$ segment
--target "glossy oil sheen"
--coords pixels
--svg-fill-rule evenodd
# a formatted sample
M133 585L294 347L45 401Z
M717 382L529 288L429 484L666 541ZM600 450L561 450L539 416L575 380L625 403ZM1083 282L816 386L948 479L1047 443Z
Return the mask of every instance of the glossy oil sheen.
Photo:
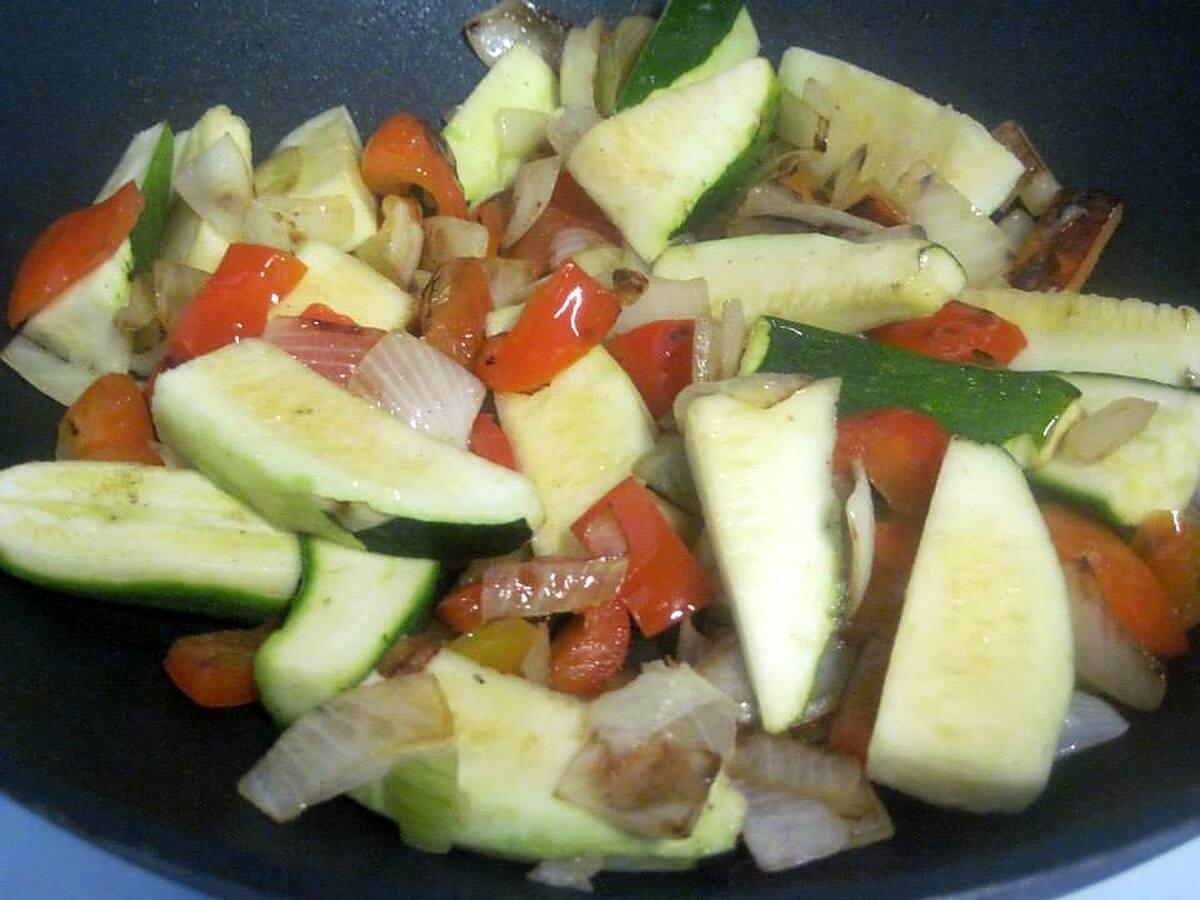
M526 866L455 853L443 858L407 851L389 824L344 801L308 812L295 825L277 827L238 798L233 785L271 741L272 727L262 711L205 712L188 704L161 675L161 660L172 637L209 627L201 621L54 596L0 576L0 787L29 806L138 861L227 896L273 893L342 896L467 897L548 896L550 891L525 881ZM395 110L411 109L435 119L460 100L483 72L459 36L460 22L487 3L278 0L47 3L11 0L0 6L0 97L0 292L7 295L20 253L52 218L92 197L134 132L166 116L176 128L187 128L210 103L226 102L251 122L259 158L292 126L315 112L345 101L365 132ZM1090 286L1097 291L1185 303L1200 301L1200 168L1197 164L1200 10L1195 3L831 3L814 1L749 4L772 60L789 44L801 44L863 64L969 112L987 124L1019 118L1065 184L1110 190L1127 199L1126 218ZM1125 738L1059 766L1047 792L1023 817L977 817L936 810L891 794L885 798L897 824L896 839L786 874L764 877L742 856L706 863L694 875L608 875L598 881L599 896L722 897L896 897L965 892L971 895L1047 895L1096 878L1200 832L1200 658L1196 653L1172 666L1167 704L1156 716L1136 716ZM0 466L51 455L59 408L0 371ZM592 4L562 0L554 8L581 23L599 9L613 19L634 8L628 1Z

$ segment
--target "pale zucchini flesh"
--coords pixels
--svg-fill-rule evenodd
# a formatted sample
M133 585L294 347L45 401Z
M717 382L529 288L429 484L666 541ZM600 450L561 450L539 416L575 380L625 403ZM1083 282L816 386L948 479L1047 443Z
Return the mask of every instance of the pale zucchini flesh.
M832 105L825 149L811 164L818 177L832 176L847 159L865 145L868 150L861 174L863 181L877 180L885 190L892 189L912 164L924 161L971 202L982 215L989 215L1004 201L1025 171L1021 162L976 121L909 88L841 60L795 46L784 53L780 65L780 79L785 91L802 98L809 79L818 80Z
M965 290L959 298L965 303L989 310L1020 327L1028 345L1010 362L1010 368L1034 371L1095 372L1148 379L1168 384L1194 386L1200 379L1200 314L1193 307L1084 294L1028 292L1015 289Z
M1082 391L1078 402L1085 417L1099 412L1111 403L1133 397L1158 405L1145 428L1103 458L1087 463L1072 459L1063 446L1047 461L1028 470L1027 475L1035 484L1064 495L1116 526L1135 527L1154 510L1185 511L1200 484L1200 392L1158 384L1150 381L1100 375L1066 374L1060 376Z
M727 300L740 299L748 322L762 315L773 315L838 331L857 332L893 321L931 314L965 286L965 273L951 254L936 244L914 240L899 240L865 245L818 234L748 236L670 247L654 265L655 276L679 280L703 278L707 281L711 315L718 316Z
M376 810L396 816L405 835L415 826L426 846L453 845L516 859L563 859L584 854L671 867L684 867L703 857L733 849L745 814L745 802L724 774L719 774L710 791L708 803L688 838L653 839L636 836L575 805L555 797L554 790L564 771L588 738L587 705L576 698L480 666L448 650L441 651L425 669L436 677L455 720L456 779L449 778L447 765L432 765L428 759L402 763L391 772L382 791L372 791L366 798ZM401 792L407 803L387 801ZM456 815L445 816L447 808L456 808Z
M300 576L300 550L296 536L277 529L195 472L121 463L93 462L26 463L0 472L0 567L20 578L63 592L239 620L258 621L275 618L286 609Z
M272 308L271 315L300 316L310 305L319 303L353 319L356 324L388 331L406 328L415 311L415 301L406 291L359 259L329 244L311 241L298 248L296 255L307 267L307 271L293 289Z
M799 391L779 404L765 410L720 393L695 399L688 408L684 428L686 447L719 569L731 606L765 731L780 733L802 719L810 699L819 660L840 618L844 594L840 508L834 492L831 462L836 433L837 379L825 379Z
M359 684L398 636L422 624L434 596L440 567L436 561L374 554L311 538L303 541L304 572L302 582L284 625L266 641L255 657L255 674L263 703L280 724L291 723L332 697Z
M499 554L522 544L541 520L541 509L534 488L524 476L419 431L326 380L283 351L261 340L247 340L204 355L160 375L151 408L161 440L215 481L282 527L354 546L361 543L337 522L367 522L374 533L366 543L369 549L405 556L459 558Z
M750 59L707 80L665 93L621 112L591 128L571 152L566 164L568 170L622 233L632 248L643 258L651 261L661 254L673 236L712 205L710 192L722 193L753 165L747 162L760 141L774 111L777 92L773 70L765 59Z
M1002 449L953 437L941 469L911 575L868 754L868 774L871 779L927 801L979 812L1016 812L1028 805L1045 787L1074 680L1073 641L1065 582L1058 559L1038 508L1018 466Z
M630 474L634 463L654 446L654 425L636 388L627 375L603 347L596 347L534 394L498 393L495 400L500 422L513 447L518 464L536 488L545 512L545 521L533 536L533 549L539 555L578 555L581 549L569 528L590 506Z

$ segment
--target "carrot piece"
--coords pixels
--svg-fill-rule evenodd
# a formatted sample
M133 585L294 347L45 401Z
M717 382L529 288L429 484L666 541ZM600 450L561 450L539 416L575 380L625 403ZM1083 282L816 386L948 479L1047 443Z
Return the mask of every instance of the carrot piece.
M172 682L196 704L209 708L228 708L254 703L259 695L254 676L254 655L274 629L270 625L257 628L226 630L194 635L178 639L171 646L164 660L164 667Z
M566 693L584 696L591 696L601 692L624 665L630 643L630 629L629 614L620 598L614 599L576 615L554 637L551 644L550 684L553 689Z
M37 237L26 254L16 274L7 310L6 322L14 331L26 320L46 307L64 291L107 261L129 235L136 223L143 205L143 196L132 180L103 202L71 212L55 221Z
M164 462L153 447L155 433L147 403L134 379L125 374L111 373L95 380L66 412L58 427L57 457L61 459L127 462L161 466Z
M386 120L369 139L364 149L361 166L364 182L376 195L403 194L412 186L420 189L434 202L437 214L467 218L466 199L453 167L438 145L435 137L420 119L410 113L399 113Z
M933 315L888 324L867 332L870 339L945 361L1007 366L1026 345L1026 338L1018 327L992 312L951 300Z
M468 447L471 452L497 464L513 470L519 470L511 444L492 413L480 412L473 423L468 441Z
M1042 504L1042 512L1061 563L1085 567L1093 574L1109 609L1134 640L1150 653L1166 657L1182 655L1188 651L1187 637L1165 587L1148 565L1112 531L1084 516L1058 504Z
M1164 510L1153 513L1140 524L1132 541L1132 547L1161 581L1185 629L1189 629L1200 623L1200 525L1178 513Z

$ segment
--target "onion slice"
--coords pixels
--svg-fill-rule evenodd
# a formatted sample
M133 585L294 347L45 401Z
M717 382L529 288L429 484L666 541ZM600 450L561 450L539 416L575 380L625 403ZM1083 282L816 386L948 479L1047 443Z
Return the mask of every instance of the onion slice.
M420 204L412 199L389 195L382 200L383 223L377 232L355 248L354 255L401 287L407 289L412 284L423 254L424 234Z
M402 756L445 743L453 737L453 719L435 678L423 672L380 681L345 692L298 720L282 734L272 747L238 783L238 792L276 822L289 822L310 806L359 787L383 776Z
M353 227L353 210L347 198L341 194L320 197L296 198L280 196L266 196L255 199L248 207L243 224L243 240L293 251L307 241L317 241L338 244Z
M403 332L397 332L380 339L362 359L347 385L350 390L386 409L412 427L461 447L466 447L472 424L482 405L487 389L472 373L420 339Z
M853 757L824 751L803 741L785 736L754 734L740 741L730 767L730 774L740 781L751 782L762 786L788 790L825 803L839 815L854 817L866 814L872 807L871 792L861 763Z
M602 695L591 702L588 713L589 723L596 734L618 753L626 752L647 742L655 735L665 735L676 743L710 750L722 758L732 757L735 747L737 710L732 700L689 666L684 665L668 666L660 661L648 663L636 679L620 689Z
M669 320L694 320L706 314L708 307L708 290L706 279L675 280L649 276L640 294L633 303L623 308L613 328L615 334L623 333L652 321Z
M489 232L484 225L451 216L433 216L425 219L421 223L424 235L420 267L428 271L435 271L451 260L463 257L486 258L489 241Z
M501 247L507 249L524 236L549 205L556 184L562 167L562 156L551 156L521 165L515 179L513 189L513 211L500 241Z
M568 889L591 893L593 889L591 879L603 869L603 858L599 856L578 856L565 859L547 859L542 861L528 873L528 880L552 887Z
M570 24L555 15L539 8L529 0L506 0L467 21L464 29L468 42L480 60L490 68L510 49L517 44L523 44L538 53L548 64L557 69L566 37L570 29Z
M22 335L17 333L0 354L0 359L37 390L64 406L71 406L98 376L90 369L61 359Z
M1128 723L1111 705L1102 699L1080 691L1075 691L1072 695L1056 750L1056 758L1062 758L1118 738L1128 729Z
M322 376L340 385L346 385L363 359L386 334L383 330L301 317L285 316L274 316L269 319L262 338L281 348Z
M846 501L845 512L851 547L851 559L847 590L847 600L844 621L852 620L861 603L870 579L873 565L875 524L874 508L871 487L861 460L856 459L853 464L855 480L854 487Z
M848 231L863 235L873 234L883 230L883 226L873 221L827 206L804 202L789 189L777 183L764 183L751 188L736 215L737 219L766 216L790 219L802 223L820 231Z
M600 605L608 600L616 593L626 572L627 559L623 556L587 559L545 558L524 561L514 560L497 560L486 567L482 578L481 613L484 623L507 616L535 617L568 612L575 612Z
M695 665L695 671L733 701L737 710L736 717L739 725L750 725L758 721L759 715L756 700L740 645L735 636L716 641L709 653Z
M1111 402L1072 425L1063 437L1059 450L1079 463L1089 464L1100 461L1136 437L1147 427L1158 408L1158 403L1135 397L1123 397Z
M747 814L741 836L759 869L766 872L779 872L850 849L851 843L850 826L823 803L791 793L753 785L738 784L739 789L747 801Z
M780 373L757 373L752 375L730 378L725 380L693 383L681 391L674 401L673 412L676 423L683 423L686 419L686 411L691 402L699 397L717 393L721 393L743 402L764 408L768 408L784 400L811 382L806 376Z
M687 457L683 438L678 434L664 434L654 447L634 463L633 470L651 489L688 513L698 516L702 512L698 494Z
M248 162L232 137L227 132L193 160L180 168L172 180L172 186L194 211L223 238L230 242L241 241L245 216L254 198L253 176Z
M1076 674L1086 684L1118 702L1142 711L1152 711L1161 705L1166 689L1165 678L1160 664L1133 641L1108 610L1093 575L1074 566L1064 566L1071 613Z
M546 138L557 154L567 157L585 134L602 119L593 107L585 106L564 106L555 112L550 119L546 131Z

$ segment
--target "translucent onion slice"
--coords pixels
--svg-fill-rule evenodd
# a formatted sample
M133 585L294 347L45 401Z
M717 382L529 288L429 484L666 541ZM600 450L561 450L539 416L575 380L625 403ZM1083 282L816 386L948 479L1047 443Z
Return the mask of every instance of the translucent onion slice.
M716 393L726 394L740 401L764 408L768 408L780 402L810 383L811 379L801 375L773 373L757 373L752 375L700 383L693 383L681 391L674 402L673 413L676 423L683 423L686 419L687 408L696 398Z
M597 556L612 557L622 557L627 555L628 547L624 534L614 513L608 508L598 510L588 517L582 528L580 539L589 552Z
M513 211L500 241L501 247L506 249L523 237L548 206L562 167L562 156L552 156L524 164L517 173L513 187Z
M454 734L451 714L435 678L422 672L388 679L353 689L336 697L288 727L271 748L238 783L239 793L278 823L292 820L308 807L354 789L383 776L404 754L425 750L450 740Z
M927 233L922 226L914 224L907 224L888 227L874 233L855 235L845 235L844 239L859 243L882 243L899 240L927 240Z
M653 448L634 463L633 470L651 489L689 513L696 515L701 513L700 502L688 461L682 436L676 433L664 434Z
M553 113L546 130L546 137L556 153L564 157L568 156L585 134L601 120L595 109L589 106L565 106Z
M243 225L243 240L293 251L309 240L338 244L353 227L353 210L347 198L341 194L322 197L296 198L277 196L258 197L248 206Z
M573 28L569 31L563 46L559 81L561 105L565 107L582 107L595 109L596 74L601 47L601 41L605 31L603 18L595 17L586 28Z
M522 159L530 156L546 141L549 115L541 111L521 108L503 108L497 115L497 125L501 155Z
M18 333L0 353L0 359L37 390L64 406L72 405L98 376L90 369L63 360L22 335Z
M386 334L383 330L291 316L274 316L269 319L262 338L281 348L322 376L340 385L345 385L354 374L362 360Z
M1036 223L1032 216L1023 209L1018 208L1010 211L998 222L998 226L1005 235L1014 250L1022 246L1032 233Z
M620 585L627 569L627 558L623 556L586 559L548 557L524 561L500 559L485 568L482 579L481 612L484 623L507 616L538 617L556 613L575 612L599 605L611 599Z
M599 737L592 737L573 758L555 788L555 796L592 812L622 828L650 838L679 838L688 836L705 806L711 786L720 768L721 758L707 749L673 743L667 736L658 735L628 749L618 750Z
M597 68L595 93L597 106L604 116L611 115L615 110L617 99L631 70L656 24L656 19L643 15L623 17L602 44L600 57Z
M854 653L851 647L844 641L834 638L829 641L819 659L809 699L804 712L802 722L810 722L825 716L837 708L849 678L854 662Z
M712 642L693 624L691 616L687 616L680 623L675 654L675 659L694 668L698 663L712 651Z
M634 681L619 689L602 695L591 702L588 715L594 733L620 754L647 742L654 735L666 735L678 743L710 750L722 758L731 757L735 748L737 710L732 700L688 665L668 666L659 660L648 664Z
M1095 696L1075 690L1072 695L1056 750L1056 758L1062 758L1118 738L1128 729L1128 722L1109 703Z
M548 859L542 861L528 873L528 880L552 887L568 889L589 893L593 891L591 879L603 869L603 856L579 856L566 859Z
M740 645L735 636L728 639L717 641L709 653L695 665L695 671L733 701L737 709L736 717L739 725L749 725L758 721L758 708Z
M519 301L529 286L534 282L532 265L524 260L493 257L482 261L486 273L493 310L508 307Z
M481 224L450 216L434 216L422 220L424 236L420 267L428 271L435 271L451 260L463 257L484 258L487 254L489 235L486 227Z
M184 311L210 277L208 272L168 260L161 259L155 261L152 270L155 304L158 318L169 335L182 317Z
M472 373L420 339L403 332L394 332L383 338L364 356L347 385L352 392L379 405L412 427L465 449L472 424L482 405L487 390Z
M253 176L248 162L231 136L225 134L196 158L178 169L172 181L172 186L194 211L223 238L230 242L241 241L245 216L254 198Z
M550 661L551 657L550 648L549 627L546 622L539 622L536 627L536 632L524 659L521 665L521 676L532 683L547 686L550 678Z
M854 817L864 815L872 809L871 794L861 763L853 757L824 751L803 741L784 736L765 735L760 733L749 736L740 741L730 766L730 774L739 780L777 789L785 789L825 803L839 815Z
M1165 677L1160 664L1132 640L1107 609L1094 576L1073 566L1064 566L1070 601L1076 674L1084 683L1118 702L1142 711L1152 711L1161 705L1166 689Z
M859 608L869 582L873 564L875 524L874 508L871 487L861 460L855 459L854 464L855 485L846 501L845 512L851 547L851 560L847 588L845 620L851 620Z
M481 61L490 68L505 53L517 44L523 44L541 55L552 67L557 68L570 25L559 17L538 7L529 0L506 0L467 21L464 30L468 42Z
M717 334L716 323L712 317L706 314L696 318L694 328L691 385L680 393L675 400L673 411L676 422L681 424L684 420L682 414L686 407L686 403L681 405L680 398L684 398L690 389L716 380L715 370L718 351L716 346Z
M550 260L551 268L555 269L569 259L590 249L607 243L603 237L596 232L586 227L572 227L559 230L553 235L550 245Z
M1135 397L1124 397L1113 401L1081 419L1065 433L1059 450L1078 462L1089 464L1100 461L1140 434L1150 422L1158 408L1158 403Z
M614 327L614 333L619 334L653 321L668 320L694 320L706 314L708 307L708 292L706 279L675 280L649 276L637 300L623 308Z
M382 201L383 223L378 231L354 249L354 255L401 287L407 290L414 281L422 256L425 239L420 204L414 199L389 196Z
M883 226L871 220L859 217L838 209L802 201L789 189L777 183L764 183L751 188L736 215L740 218L767 216L785 218L800 222L820 231L848 231L860 234L872 234L883 230Z
M740 299L730 299L723 304L721 315L717 322L718 330L716 341L718 355L715 370L717 380L731 379L737 374L748 331L743 305Z
M738 788L747 801L747 813L742 832L743 841L758 867L765 872L784 871L849 849L851 845L850 825L823 803L791 792L739 783Z

